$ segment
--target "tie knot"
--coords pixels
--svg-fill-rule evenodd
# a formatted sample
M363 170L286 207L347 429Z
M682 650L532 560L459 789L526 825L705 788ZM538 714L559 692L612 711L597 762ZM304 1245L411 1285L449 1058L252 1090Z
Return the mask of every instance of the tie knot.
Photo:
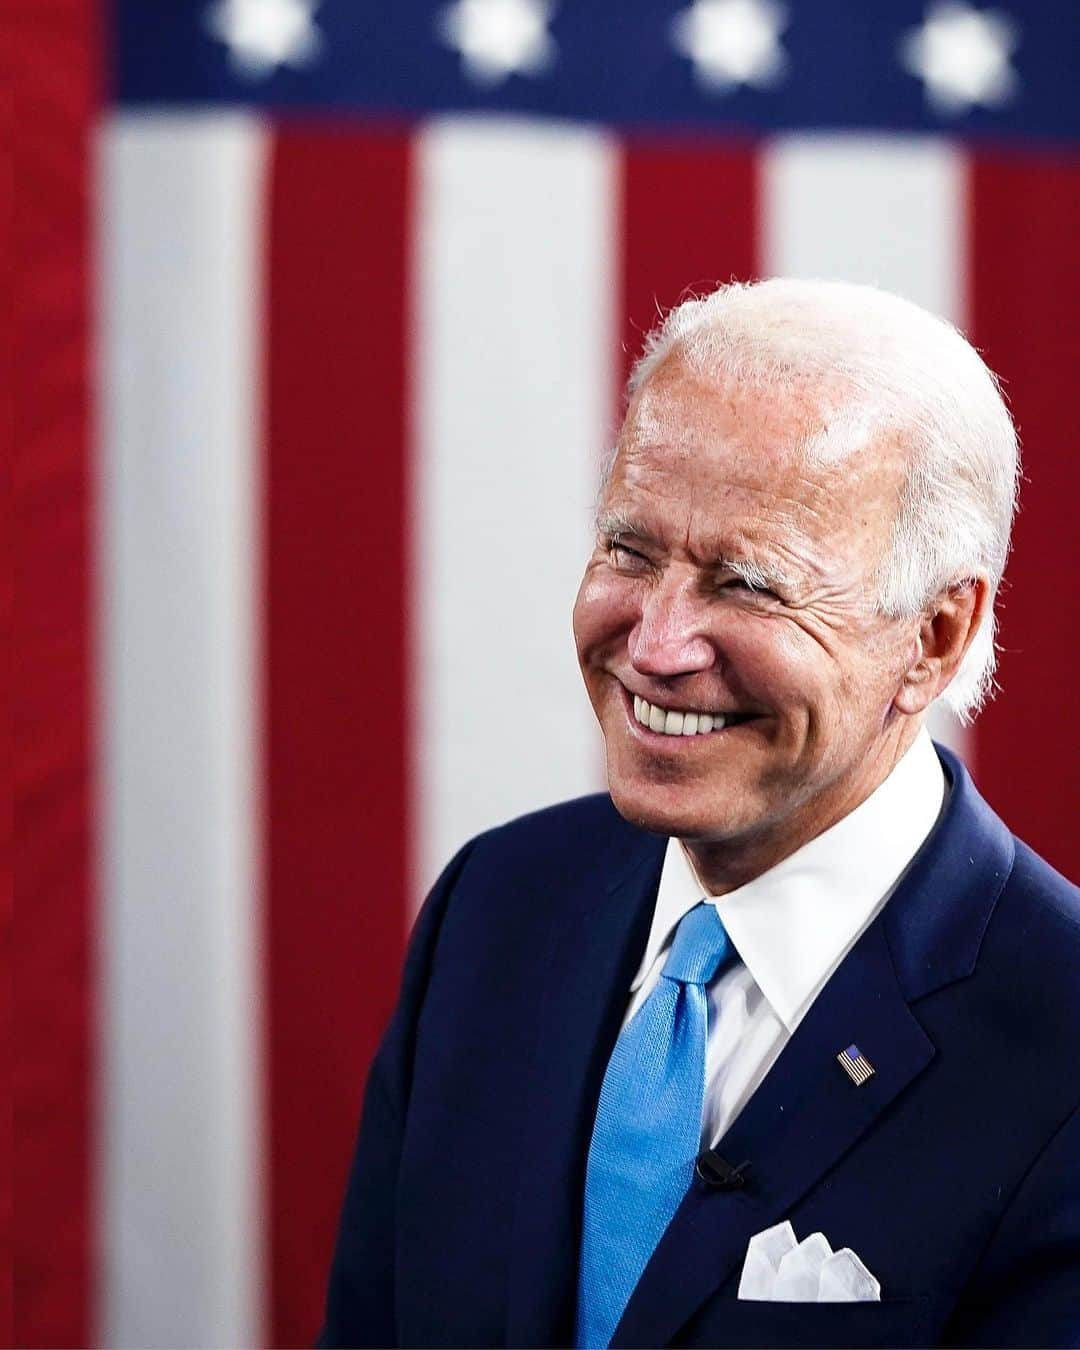
M677 927L673 943L662 971L664 977L686 984L704 985L710 981L734 949L714 905L702 902L685 915Z

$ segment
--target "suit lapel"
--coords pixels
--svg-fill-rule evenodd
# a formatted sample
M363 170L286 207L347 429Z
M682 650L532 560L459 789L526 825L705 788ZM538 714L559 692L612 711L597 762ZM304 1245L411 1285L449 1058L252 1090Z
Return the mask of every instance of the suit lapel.
M867 931L814 1004L722 1143L722 1154L734 1164L749 1159L752 1170L746 1189L728 1192L707 1191L696 1184L684 1200L639 1283L614 1338L613 1346L666 1345L693 1313L737 1269L752 1235L784 1219L799 1199L841 1157L932 1058L935 1049L907 1007L892 967L881 921ZM862 1087L856 1087L836 1061L837 1053L855 1041L877 1071Z
M572 1343L585 1160L602 1078L624 1013L629 988L647 939L667 840L635 830L619 821L608 847L592 866L584 870L561 913L537 993L538 1031L530 1072L516 1200L508 1300L508 1345L535 1346Z

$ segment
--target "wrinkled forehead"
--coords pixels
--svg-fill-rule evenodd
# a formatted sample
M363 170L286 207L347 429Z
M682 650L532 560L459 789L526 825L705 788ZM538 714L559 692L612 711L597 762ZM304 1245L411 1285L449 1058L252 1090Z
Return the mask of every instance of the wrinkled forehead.
M721 438L732 443L752 442L755 453L778 464L798 459L811 466L830 467L867 448L872 439L888 440L887 429L877 423L868 400L855 392L843 376L787 367L769 379L746 379L720 372L702 373L676 348L639 388L630 402L619 438L619 446L646 445L689 453L714 447Z

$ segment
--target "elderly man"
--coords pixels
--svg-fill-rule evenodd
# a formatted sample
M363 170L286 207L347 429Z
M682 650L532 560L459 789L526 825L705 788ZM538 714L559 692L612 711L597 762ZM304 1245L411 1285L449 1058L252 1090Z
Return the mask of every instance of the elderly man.
M1080 1346L1080 908L1075 890L1011 834L980 798L960 762L930 742L924 718L938 698L970 715L992 682L994 600L1006 558L1017 474L1015 434L992 375L954 329L900 299L864 287L782 281L724 288L672 311L638 363L573 620L582 672L605 737L610 794L568 803L500 827L466 845L438 881L414 931L399 1007L372 1070L330 1283L323 1345Z

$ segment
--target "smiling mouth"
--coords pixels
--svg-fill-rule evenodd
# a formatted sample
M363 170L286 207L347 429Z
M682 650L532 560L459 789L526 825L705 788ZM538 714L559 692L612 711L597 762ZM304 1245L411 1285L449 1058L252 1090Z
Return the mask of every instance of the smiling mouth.
M633 717L640 725L657 734L673 737L694 737L716 733L730 727L752 720L755 714L730 713L712 713L666 708L651 703L637 695L633 695Z

